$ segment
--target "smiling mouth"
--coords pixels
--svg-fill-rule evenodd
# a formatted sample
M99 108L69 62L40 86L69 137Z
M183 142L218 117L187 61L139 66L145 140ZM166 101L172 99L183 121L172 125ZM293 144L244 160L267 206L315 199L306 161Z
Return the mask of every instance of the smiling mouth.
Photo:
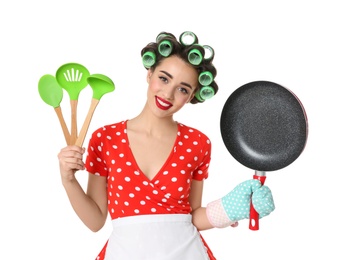
M155 96L155 100L157 107L163 110L167 110L172 107L172 104L169 102L165 101L165 100L160 98L157 96Z

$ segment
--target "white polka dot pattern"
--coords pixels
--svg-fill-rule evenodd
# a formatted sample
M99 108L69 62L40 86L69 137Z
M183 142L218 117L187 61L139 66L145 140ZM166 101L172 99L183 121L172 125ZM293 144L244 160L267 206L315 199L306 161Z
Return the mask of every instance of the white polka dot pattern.
M223 206L230 220L239 220L249 218L250 204L250 200L252 193L252 186L257 188L261 186L260 182L256 180L249 180L238 185L229 193L225 196L222 199Z
M262 186L254 192L252 196L252 203L254 208L258 213L260 218L264 217L270 214L275 208L274 201L272 195L272 193L268 186Z
M266 186L262 186L259 180L252 179L243 182L236 186L232 191L222 198L222 204L226 214L231 221L236 221L249 218L250 209L250 205L251 197L253 204L254 208L259 214L260 218L269 214L275 209L270 189Z
M186 126L182 124L178 124L178 132L174 147L168 158L163 166L156 176L151 180L146 177L138 167L130 149L128 139L126 125L127 120L116 124L105 126L96 130L91 137L88 148L88 154L86 158L86 168L89 173L107 177L108 201L109 201L108 208L112 219L120 217L137 215L142 214L161 214L190 213L189 194L192 179L198 180L202 180L208 177L208 168L210 163L211 147L211 143L207 136L195 129Z

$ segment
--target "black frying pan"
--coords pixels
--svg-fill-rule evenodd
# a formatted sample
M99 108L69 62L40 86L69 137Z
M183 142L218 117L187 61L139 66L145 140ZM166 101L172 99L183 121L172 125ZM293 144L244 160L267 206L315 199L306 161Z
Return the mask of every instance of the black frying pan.
M256 170L253 178L260 180L263 185L266 178L265 171L275 171L283 168L289 165L297 159L302 152L306 144L308 132L308 126L307 117L303 106L295 94L284 87L272 82L266 81L255 81L244 85L235 90L229 97L224 105L221 116L220 125L221 133L225 146L230 153L238 162L251 169ZM251 205L249 229L254 230L259 230L259 215Z

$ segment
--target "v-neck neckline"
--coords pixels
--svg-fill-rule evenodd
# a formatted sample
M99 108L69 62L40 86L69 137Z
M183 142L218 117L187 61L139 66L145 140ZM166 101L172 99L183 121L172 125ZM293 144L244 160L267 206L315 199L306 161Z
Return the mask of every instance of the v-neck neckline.
M178 142L181 135L179 135L180 129L180 124L176 121L177 127L176 136L170 152L167 157L167 158L162 165L155 175L151 179L147 177L147 176L142 170L139 166L136 159L130 146L129 135L128 137L127 122L130 120L126 120L124 124L124 128L125 138L128 148L128 150L132 159L134 164L135 164L137 169L139 172L143 177L145 179L149 182L153 183L157 178L163 171L163 170L168 164L173 155L176 150L176 145Z

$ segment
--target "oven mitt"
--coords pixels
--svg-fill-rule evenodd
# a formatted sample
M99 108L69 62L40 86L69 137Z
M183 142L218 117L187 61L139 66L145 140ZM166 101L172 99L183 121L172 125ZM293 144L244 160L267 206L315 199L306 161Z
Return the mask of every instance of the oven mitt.
M261 184L260 180L250 179L239 184L229 193L222 198L209 203L206 209L206 213L210 223L215 227L222 228L233 225L240 220L249 218L250 208L250 203L251 199L255 210L259 213L259 218L269 215L275 208L275 207L271 191L267 186Z

